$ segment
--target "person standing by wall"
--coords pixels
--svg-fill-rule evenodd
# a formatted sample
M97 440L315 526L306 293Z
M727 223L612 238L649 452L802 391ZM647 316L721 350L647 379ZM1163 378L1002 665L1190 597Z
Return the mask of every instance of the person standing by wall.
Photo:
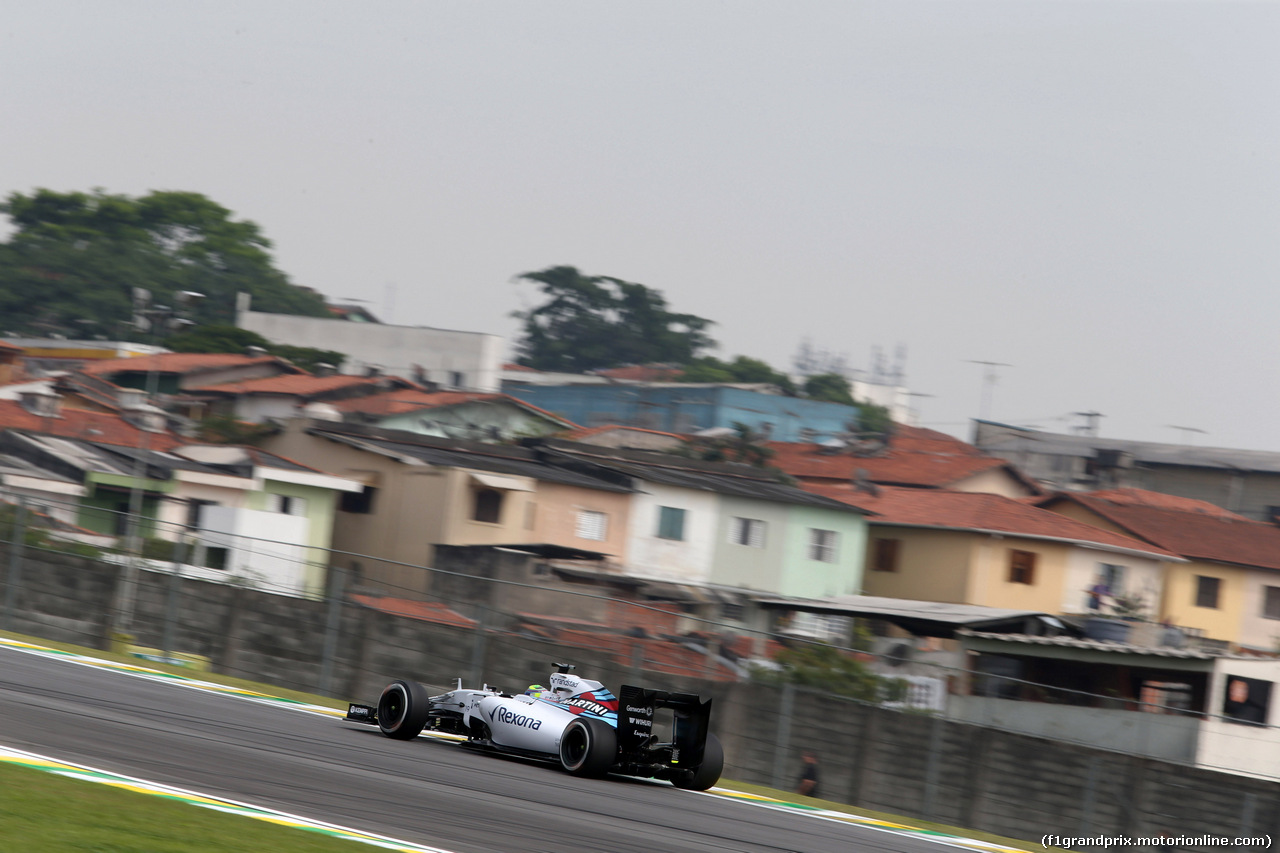
M797 783L796 793L811 797L817 797L819 789L819 779L817 757L813 751L806 750L803 754L803 768Z

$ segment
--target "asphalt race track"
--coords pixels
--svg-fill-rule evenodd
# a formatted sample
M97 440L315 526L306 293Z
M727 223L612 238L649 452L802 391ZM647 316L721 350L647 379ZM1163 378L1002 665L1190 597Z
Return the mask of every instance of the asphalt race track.
M0 744L66 761L276 809L460 853L559 853L573 849L613 853L826 853L854 850L939 853L940 844L681 790L662 784L628 779L584 780L544 765L486 755L460 745L421 739L407 743L389 740L375 730L316 715L0 648Z

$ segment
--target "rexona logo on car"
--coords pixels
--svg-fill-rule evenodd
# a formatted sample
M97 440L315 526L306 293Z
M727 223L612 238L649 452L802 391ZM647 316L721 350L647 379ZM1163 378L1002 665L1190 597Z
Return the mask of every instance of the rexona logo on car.
M501 722L506 724L529 728L532 730L538 730L542 724L542 721L526 715L516 714L508 709L500 706L495 710L495 714L491 714L491 720L496 714L496 719Z
M589 713L599 716L604 716L613 713L611 709L604 705L584 698L571 698L559 703L563 705L580 708Z

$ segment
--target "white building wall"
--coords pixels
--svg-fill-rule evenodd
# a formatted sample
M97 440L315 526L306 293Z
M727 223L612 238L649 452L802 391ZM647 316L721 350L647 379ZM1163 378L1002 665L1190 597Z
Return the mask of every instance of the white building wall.
M192 576L222 581L238 576L268 591L301 593L305 591L305 545L310 531L307 517L211 505L202 509L200 520L200 539L205 547L220 547L228 549L225 571L192 566Z
M1209 717L1201 723L1196 760L1198 766L1272 779L1276 777L1280 762L1280 704L1280 660L1264 660L1218 659L1210 682ZM1265 725L1252 725L1227 719L1222 716L1228 679L1231 675L1271 682L1269 713Z
M341 352L348 356L342 367L343 373L360 374L374 366L386 374L415 380L415 365L421 367L427 380L438 383L443 387L494 392L500 390L503 338L493 334L358 322L241 310L237 312L237 326L255 332L274 343L317 348Z
M1280 573L1261 570L1254 570L1246 576L1241 618L1240 643L1251 648L1272 651L1280 649L1280 619L1268 618L1265 611L1266 591L1267 587L1280 587Z
M1065 614L1086 614L1090 612L1088 608L1088 589L1096 583L1102 563L1124 566L1125 588L1123 592L1129 595L1141 594L1148 607L1148 616L1155 618L1159 616L1163 580L1162 561L1126 554L1109 552L1081 547L1070 549L1062 593L1061 612Z
M906 387L852 380L850 384L852 395L856 401L873 403L888 409L892 418L895 422L914 425L916 421L915 414L910 405L910 392Z
M627 556L630 572L637 575L681 582L704 583L710 579L718 525L719 497L713 493L644 483L633 499ZM683 542L658 538L659 509L662 505L686 510Z
M237 418L248 423L263 423L271 419L286 419L299 416L298 398L268 395L242 395L236 398L234 411Z

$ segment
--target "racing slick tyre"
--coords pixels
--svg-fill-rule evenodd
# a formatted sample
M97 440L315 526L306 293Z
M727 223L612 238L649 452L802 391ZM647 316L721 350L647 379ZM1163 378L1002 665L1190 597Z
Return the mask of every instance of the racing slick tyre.
M559 752L560 761L565 770L575 775L590 777L598 777L606 774L617 758L617 740L615 728L600 720L579 717L571 722L562 734Z
M418 736L427 722L430 708L430 698L426 689L415 681L397 680L388 685L383 691L378 702L376 715L379 727L383 734L393 739L410 740Z
M678 776L672 780L674 786L684 789L701 791L711 788L719 779L723 770L724 756L722 745L714 734L707 733L702 762L698 769L690 774Z

